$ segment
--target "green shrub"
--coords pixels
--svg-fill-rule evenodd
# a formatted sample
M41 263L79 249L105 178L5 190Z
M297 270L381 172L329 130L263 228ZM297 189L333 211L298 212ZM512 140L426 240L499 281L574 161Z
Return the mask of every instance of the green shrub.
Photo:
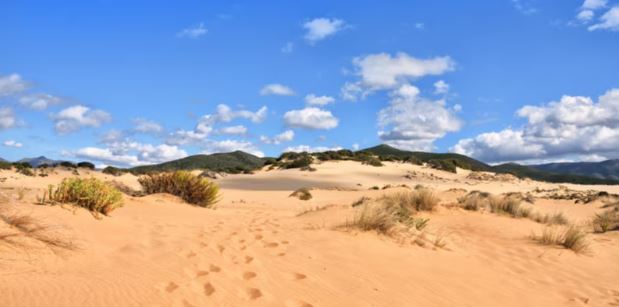
M379 167L383 166L383 164L380 159L372 156L368 156L370 157L366 157L362 160L362 164L370 165L372 166Z
M67 161L63 161L59 163L60 166L68 168L76 168L77 166L77 165L71 162Z
M457 172L456 165L452 160L440 159L432 159L427 162L430 167L436 169L450 172L455 173Z
M9 170L12 168L12 164L8 162L2 161L0 161L0 169Z
M95 169L95 165L93 163L85 161L77 163L77 167L80 168L85 168L93 170Z
M13 163L13 165L16 169L16 172L28 176L34 176L34 172L32 171L32 167L29 163L25 162L16 162L18 163Z
M120 176L126 172L125 170L111 166L106 166L102 171L102 173L111 175L116 176Z
M117 189L110 185L95 178L84 179L80 178L65 178L56 189L50 185L47 192L40 201L43 204L47 203L46 195L51 202L66 203L72 203L78 206L86 208L91 211L106 215L113 210L122 206L122 195Z
M194 175L187 171L176 171L174 172L169 172L145 175L138 178L139 183L142 185L144 192L148 194L159 193L168 193L180 197L188 203L203 207L209 207L215 204L219 199L219 189L218 185L204 178Z
M312 196L308 188L302 188L298 189L288 196L291 197L296 197L300 199L301 200L309 200L313 197Z

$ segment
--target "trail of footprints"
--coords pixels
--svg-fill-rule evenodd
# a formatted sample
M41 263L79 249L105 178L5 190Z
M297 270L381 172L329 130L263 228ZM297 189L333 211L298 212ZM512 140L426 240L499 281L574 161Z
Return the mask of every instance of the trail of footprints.
M253 247L262 248L276 251L272 256L282 257L286 255L286 247L291 243L286 240L267 240L263 234L265 232L275 235L280 232L276 229L280 227L275 218L272 223L268 218L260 223L259 218L254 218L250 222L246 231L253 240L245 238L234 239L240 235L238 231L231 232L221 243L216 244L214 248L217 253L221 255L228 255L232 262L236 265L249 266L251 267L254 257L243 253L249 246ZM208 269L200 269L195 271L194 278L201 280L207 278L208 280L202 282L202 292L207 297L214 295L218 290L209 279L216 281L217 279L214 275L221 273L222 269L215 264L210 264ZM249 285L258 277L257 273L249 268L242 268L239 272L240 278L248 284L244 289L242 294L250 301L259 299L263 296L262 289ZM201 232L198 236L201 240L198 245L204 249L209 248L212 238L221 233L223 222L219 222L209 230L207 234ZM312 307L312 305L301 300L286 300L286 306L295 306ZM304 274L296 272L290 272L290 279L296 281L302 281L308 277ZM177 283L170 281L165 288L165 292L172 293L181 287ZM200 253L191 250L184 255L189 259L198 258ZM227 242L228 246L232 241L238 244L235 251L228 251L223 242ZM191 305L186 299L181 302L187 306ZM237 261L238 253L242 255L239 261Z

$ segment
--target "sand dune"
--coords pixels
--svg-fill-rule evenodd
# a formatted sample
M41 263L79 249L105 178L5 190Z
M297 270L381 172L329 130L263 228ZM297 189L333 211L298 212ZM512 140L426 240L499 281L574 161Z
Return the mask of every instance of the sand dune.
M47 177L28 177L0 170L0 176L7 179L0 184L0 206L13 213L26 214L48 225L76 246L75 250L54 250L44 246L17 248L0 245L0 289L2 306L606 306L619 305L619 233L591 234L589 251L579 254L563 248L542 246L530 239L531 234L541 232L544 226L529 219L518 219L487 213L465 211L451 206L467 191L476 190L498 193L558 188L556 184L517 180L511 182L469 179L467 170L453 174L413 165L389 163L384 167L373 167L353 162L328 162L316 166L317 171L282 170L262 171L252 175L230 175L217 180L222 188L222 199L214 210L194 207L171 195L157 194L141 197L124 196L125 206L98 221L88 211L67 206L41 206L33 204L48 184L56 184L72 173L59 170ZM403 189L396 186L403 184L413 187L420 184L437 190L442 202L437 211L422 214L429 219L428 235L444 237L446 244L442 249L431 244L423 247L371 232L360 232L333 228L351 218L356 211L349 205L362 196L375 197ZM602 212L601 203L577 204L568 200L538 199L531 207L540 212L562 212L574 223L584 224L597 212ZM81 176L93 176L106 180L115 180L136 189L140 187L135 176L112 177L95 172L82 172ZM619 186L563 185L572 190L596 190L619 194ZM311 187L312 200L303 201L288 195L300 187ZM0 233L9 227L0 223Z

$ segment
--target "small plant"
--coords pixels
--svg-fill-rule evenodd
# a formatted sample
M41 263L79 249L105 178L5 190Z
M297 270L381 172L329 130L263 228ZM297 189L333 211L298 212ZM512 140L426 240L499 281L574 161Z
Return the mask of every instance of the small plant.
M45 192L40 202L41 204L52 203L72 203L78 206L86 208L95 213L101 213L105 215L117 208L122 207L122 195L116 188L95 178L84 179L80 178L65 178L55 190L52 185L48 186L47 196ZM46 196L49 200L45 200Z
M178 196L190 204L194 204L203 207L210 207L216 203L219 199L219 189L218 185L204 178L194 175L187 171L177 171L171 172L145 175L137 179L143 188L144 192L148 194L159 193L167 193Z
M369 189L372 190L379 190L381 189L377 186L373 186Z
M9 226L9 230L4 232L0 232L0 244L6 244L10 246L24 248L28 247L22 238L28 238L42 244L55 252L57 250L73 250L77 248L70 240L68 240L59 234L52 231L51 227L42 224L30 216L22 214L13 214L7 213L4 209L0 213L0 221Z
M84 161L82 162L77 163L77 167L80 168L84 168L88 169L93 170L95 169L95 165L93 163Z
M566 225L570 222L568 220L562 212L556 212L558 213L548 214L543 214L535 213L531 214L530 219L531 219L539 223L551 225Z
M291 197L296 197L300 199L301 200L305 200L303 201L309 200L313 197L312 196L308 188L302 188L298 189L288 196Z
M423 219L425 218L421 218L417 219L414 219L414 228L420 231L424 229L429 224L427 223L431 220L429 218Z
M512 217L530 217L532 210L530 209L521 207L521 201L515 198L509 197L491 197L489 200L489 208L492 213L500 214L504 214L508 215Z
M375 157L371 156L368 157L362 160L362 164L369 165L376 167L380 167L384 165L381 161L381 160Z
M15 168L17 173L24 174L22 175L29 176L33 176L35 175L33 171L32 172L32 167L29 163L23 162L21 163L14 163L13 165Z
M600 214L596 214L592 222L593 226L595 232L599 233L603 233L608 231L619 230L619 211L614 210L610 210Z
M364 204L372 200L371 199L371 198L364 196L362 196L362 197L355 201L351 204L352 207L356 207Z
M102 173L111 175L116 176L120 176L124 174L125 172L125 170L111 166L106 166L102 171Z
M574 226L571 226L565 229L561 229L552 227L546 227L543 231L541 236L533 236L533 239L543 245L554 245L561 246L567 249L570 249L577 253L583 252L587 250L589 246L587 239L587 233L578 227Z

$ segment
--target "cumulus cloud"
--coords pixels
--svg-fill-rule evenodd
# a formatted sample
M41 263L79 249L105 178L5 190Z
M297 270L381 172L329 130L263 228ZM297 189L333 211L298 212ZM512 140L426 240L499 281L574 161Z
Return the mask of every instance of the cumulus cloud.
M329 111L314 107L308 107L298 110L293 110L289 111L284 114L284 120L287 125L291 127L294 127L310 129L332 129L338 126L338 119Z
M39 111L47 109L49 106L61 103L63 101L59 98L48 94L42 93L37 94L32 94L23 96L19 98L20 104L28 108Z
M288 147L283 151L286 152L306 152L310 153L314 152L335 151L343 149L343 148L339 146L329 147L323 146L319 146L315 147L307 145L299 145L295 146Z
M537 106L526 105L517 111L517 115L528 120L521 129L507 129L497 132L484 133L472 138L460 140L451 150L455 152L465 154L490 162L541 160L558 160L570 157L582 157L591 156L611 158L619 157L619 99L619 89L610 89L595 102L590 97L576 96L564 96L558 101L551 102L545 105Z
M353 59L353 63L355 70L354 74L358 76L361 80L354 82L347 82L342 89L342 97L347 100L355 100L363 98L375 91L392 89L409 82L411 79L415 79L431 75L440 75L452 70L455 68L455 63L449 56L438 57L427 59L419 59L411 56L405 53L399 53L394 56L386 53L379 53Z
M512 0L512 3L515 9L525 15L531 15L537 13L539 10L532 5L529 0Z
M308 43L313 44L335 34L340 31L344 29L346 26L345 21L338 19L320 18L316 18L303 24L303 28L307 31L304 37Z
M12 109L8 107L0 107L0 130L12 128L18 125L18 121Z
M252 154L259 157L264 157L264 153L257 148L253 143L247 141L229 140L223 140L221 141L210 141L206 144L204 152L206 154L231 152L239 150Z
M284 85L276 83L272 83L274 84L268 84L263 87L260 92L260 95L264 96L268 95L287 96L291 96L295 95L295 92L290 88Z
M147 144L127 140L124 141L108 143L106 148L94 147L87 147L77 150L73 155L79 158L98 161L107 164L122 166L135 166L147 164L154 164L182 158L187 156L186 152L176 146L172 146L164 144L157 145Z
M273 144L277 145L284 142L288 142L293 140L295 135L294 131L290 130L287 130L277 135L276 136L271 138L266 136L261 136L260 139L263 143L268 144Z
M310 94L305 96L305 100L306 104L316 106L322 106L335 102L335 98L328 96L317 96L313 94Z
M247 133L247 129L245 126L241 125L235 125L237 126L232 126L224 127L218 130L218 132L221 134L236 135L243 135Z
M21 93L26 90L30 86L27 82L23 80L19 74L11 74L6 76L0 76L0 97L5 96L10 96Z
M603 8L607 5L608 1L609 0L585 0L583 4L582 5L582 9L589 10L595 10Z
M435 89L435 93L438 94L445 94L449 92L449 84L442 80L439 80L433 84Z
M233 110L228 106L224 104L218 105L215 113L205 115L201 117L193 130L178 130L170 135L167 141L168 144L179 145L191 143L195 143L205 141L208 136L214 131L214 125L224 122L229 122L235 119L240 118L249 120L255 123L260 123L267 117L267 107L264 106L255 112L253 112L246 110Z
M163 126L158 123L157 122L141 118L138 118L133 120L134 126L134 131L142 133L148 133L157 134L163 132L164 129Z
M418 150L429 151L433 150L433 142L437 139L443 137L446 133L457 131L461 128L462 124L461 120L455 115L453 111L446 107L444 100L433 101L419 96L419 89L409 84L405 84L390 93L391 99L389 106L380 110L378 114L378 122L380 129L378 133L379 138L386 143L395 147L411 150Z
M73 132L85 127L98 127L107 122L111 121L111 115L105 111L99 110L93 110L88 107L81 105L75 105L62 110L58 113L52 115L52 118L55 122L55 129L57 133L64 134Z
M20 148L24 145L23 144L18 142L14 140L7 140L3 142L3 146L8 147L16 148Z
M591 31L600 30L619 31L619 4L610 9L600 17L600 22L593 25L589 26L588 30Z
M206 34L208 30L205 28L203 23L200 23L200 24L184 29L178 33L177 34L178 37L184 37L192 39L196 39Z

